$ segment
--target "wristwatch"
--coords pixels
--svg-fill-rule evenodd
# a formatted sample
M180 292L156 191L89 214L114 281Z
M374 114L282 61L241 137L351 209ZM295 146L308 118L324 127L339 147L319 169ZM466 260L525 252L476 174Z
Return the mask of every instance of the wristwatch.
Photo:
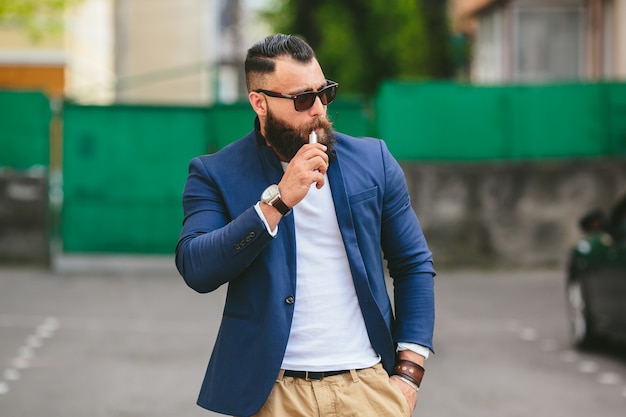
M284 216L290 213L291 209L282 201L279 189L276 184L272 184L264 190L261 196L261 201L269 205L274 207Z

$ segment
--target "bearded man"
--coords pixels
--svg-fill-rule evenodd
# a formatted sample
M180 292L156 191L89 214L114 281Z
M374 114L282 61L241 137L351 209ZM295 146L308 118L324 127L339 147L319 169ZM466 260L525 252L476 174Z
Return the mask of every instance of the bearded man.
M432 349L434 321L433 260L410 200L403 172L381 139L356 138L334 131L327 115L327 107L335 98L339 84L326 79L310 45L295 36L278 34L267 37L249 48L244 67L250 103L257 116L253 132L212 155L192 159L183 197L184 221L176 252L176 265L186 284L204 294L226 284L228 289L220 328L197 403L203 408L235 416L411 416L424 372L424 363ZM387 292L383 254L394 289L394 308Z

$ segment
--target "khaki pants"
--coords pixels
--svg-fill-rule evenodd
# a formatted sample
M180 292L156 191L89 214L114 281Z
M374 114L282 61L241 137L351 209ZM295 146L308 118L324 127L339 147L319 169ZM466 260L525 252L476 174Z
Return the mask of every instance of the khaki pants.
M253 417L404 417L409 417L410 413L406 399L398 388L390 380L382 365L378 364L374 367L325 378L321 380L307 380L290 377L284 377L282 370L264 406Z

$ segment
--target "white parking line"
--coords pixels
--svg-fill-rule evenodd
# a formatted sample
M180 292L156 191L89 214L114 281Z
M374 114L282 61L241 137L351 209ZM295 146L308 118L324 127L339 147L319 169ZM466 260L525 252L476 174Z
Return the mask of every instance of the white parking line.
M20 374L18 370L11 368L9 368L5 370L3 375L5 380L8 381L16 381L20 379Z
M578 370L582 373L590 374L598 371L599 367L596 362L595 362L591 360L586 360L579 363Z
M536 341L538 337L538 333L537 330L531 327L525 327L521 329L520 334L520 338L525 341L532 342L532 341Z
M35 354L35 349L39 348L43 346L43 339L51 338L59 327L59 322L57 318L53 317L46 317L35 329L34 333L27 337L24 344L18 349L17 354L12 361L12 367L5 369L0 380L0 395L6 395L10 390L10 384L19 380L22 376L20 370L30 367L30 363ZM24 327L24 321L18 320L13 320L17 317L3 316L0 319L0 327Z
M605 385L616 385L620 383L621 383L621 377L619 374L611 372L602 372L598 378L598 382Z
M535 328L519 325L509 330L516 332L520 339L526 342L538 341L540 349L545 352L558 354L562 362L575 365L579 372L590 375L598 373L597 382L603 385L614 386L624 383L624 378L618 373L606 371L600 373L600 366L595 360L585 359L576 351L572 350L563 350L559 349L558 344L555 339L547 338L540 338L539 332ZM622 396L626 399L626 385L622 390Z

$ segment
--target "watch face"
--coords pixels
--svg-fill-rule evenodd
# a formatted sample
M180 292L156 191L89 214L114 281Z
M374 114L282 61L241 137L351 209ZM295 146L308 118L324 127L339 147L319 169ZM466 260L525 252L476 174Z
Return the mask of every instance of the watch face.
M278 185L274 184L266 188L262 194L261 199L263 202L268 203L277 195L279 194L279 192Z

